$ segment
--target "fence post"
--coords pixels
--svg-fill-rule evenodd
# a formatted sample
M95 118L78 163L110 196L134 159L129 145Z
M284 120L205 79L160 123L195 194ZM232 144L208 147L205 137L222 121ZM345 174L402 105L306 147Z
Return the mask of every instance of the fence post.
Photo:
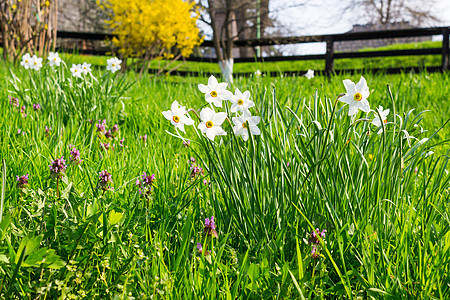
M444 29L443 30L443 34L442 53L442 70L445 71L449 70L449 42L450 28L448 27Z
M333 39L332 37L328 37L326 41L326 45L325 64L325 73L327 76L331 75L334 71L334 60L333 62L334 56L334 50Z

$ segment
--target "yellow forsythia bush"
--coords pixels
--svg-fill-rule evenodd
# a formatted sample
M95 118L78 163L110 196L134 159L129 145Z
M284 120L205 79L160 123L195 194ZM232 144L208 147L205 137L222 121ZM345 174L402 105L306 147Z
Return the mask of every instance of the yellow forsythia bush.
M194 10L194 3L181 0L109 0L101 2L101 6L109 15L108 25L117 36L113 41L114 45L119 48L119 52L125 57L140 57L147 60L157 57L172 58L174 54L174 50L178 51L182 56L189 56L192 52L194 47L200 44L203 39L199 34L199 30L196 26L196 21L198 17L198 13Z

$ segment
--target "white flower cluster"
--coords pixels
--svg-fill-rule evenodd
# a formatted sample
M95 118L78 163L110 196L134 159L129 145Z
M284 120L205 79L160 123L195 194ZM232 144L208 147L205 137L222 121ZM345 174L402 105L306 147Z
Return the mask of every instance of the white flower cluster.
M357 114L359 110L367 113L371 111L369 103L367 99L369 97L370 93L366 80L362 75L360 81L356 84L348 79L344 80L343 83L347 91L344 96L340 97L339 101L343 102L349 105L348 115L353 116ZM375 112L375 116L371 123L372 124L378 127L382 126L382 123L387 124L387 117L390 111L388 108L384 110L382 106L379 106ZM378 131L378 134L382 133L383 127Z
M233 130L235 135L241 135L245 142L248 140L249 132L253 135L260 135L260 130L257 126L260 121L260 117L251 115L249 109L255 106L254 102L250 100L250 95L249 91L242 92L237 88L234 94L227 90L228 83L219 83L213 75L208 80L208 85L200 84L198 86L199 90L205 94L205 100L209 103L211 107L203 108L200 113L200 123L197 128L210 139L212 140L219 135L227 135L226 131L222 128L222 124L228 117L226 112L215 112L213 105L222 109L224 100L229 100L231 103L230 111L237 114L232 119L234 125ZM163 112L164 117L172 123L176 128L184 132L184 125L193 125L194 121L187 116L187 111L184 106L180 106L177 101L174 101L171 107L171 110Z
M29 53L26 53L22 58L20 65L27 69L33 69L39 71L42 66L42 58L40 58L35 55L31 57ZM84 75L90 74L91 70L91 64L85 62L82 64L72 64L71 70L72 76L80 78ZM113 73L121 69L121 61L116 56L107 60L107 71L111 71ZM50 52L48 56L48 63L51 67L60 66L62 61L57 52Z
M42 58L38 58L35 54L31 57L29 53L26 53L22 58L21 66L22 66L26 69L33 69L37 71L42 67Z

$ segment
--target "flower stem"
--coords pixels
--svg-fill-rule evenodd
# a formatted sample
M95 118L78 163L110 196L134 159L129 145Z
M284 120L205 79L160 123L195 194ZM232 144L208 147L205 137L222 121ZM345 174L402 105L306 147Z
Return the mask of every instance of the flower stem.
M60 196L59 189L59 176L57 179L57 198L61 197Z

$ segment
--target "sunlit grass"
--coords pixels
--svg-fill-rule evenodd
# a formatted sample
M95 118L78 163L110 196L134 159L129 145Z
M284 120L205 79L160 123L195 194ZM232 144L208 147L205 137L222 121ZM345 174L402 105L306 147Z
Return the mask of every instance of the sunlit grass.
M2 66L1 141L3 210L0 225L0 298L13 298L146 299L154 295L161 298L319 298L448 298L450 294L448 271L450 262L448 146L449 132L449 74L367 75L372 110L380 105L392 109L382 135L364 119L374 117L360 113L354 121L348 117L344 106L335 99L346 90L341 82L347 76L304 78L275 78L261 77L237 78L232 89L249 90L256 105L254 114L261 116L261 136L254 136L247 142L233 136L230 125L225 125L228 135L215 143L198 136L191 126L184 137L193 140L188 148L171 134L176 132L162 114L174 100L197 110L207 104L196 85L207 82L207 78L153 77L146 75L139 78L132 73L108 75L103 67L94 68L93 78L74 80L67 71L63 74L43 69L41 73ZM49 165L53 159L63 156L69 161L70 143L80 150L82 164L70 164L60 182L50 177ZM320 241L320 257L313 259L308 239L313 228L326 229L326 237ZM156 177L150 198L140 194L136 179L141 180L143 172ZM120 130L109 140L97 131L96 123L104 118L109 130L117 123ZM204 236L204 219L215 216L218 238ZM98 184L99 174L103 169L112 174L112 189L104 189ZM20 106L26 105L26 118L9 104L8 96L19 96ZM28 188L22 191L17 188L16 176L29 174ZM204 171L203 175L191 176L191 156ZM39 102L43 109L35 112L31 106ZM203 253L197 251L197 243L203 243ZM359 74L347 77L358 82ZM99 144L109 142L110 150ZM53 128L47 135L45 126Z

